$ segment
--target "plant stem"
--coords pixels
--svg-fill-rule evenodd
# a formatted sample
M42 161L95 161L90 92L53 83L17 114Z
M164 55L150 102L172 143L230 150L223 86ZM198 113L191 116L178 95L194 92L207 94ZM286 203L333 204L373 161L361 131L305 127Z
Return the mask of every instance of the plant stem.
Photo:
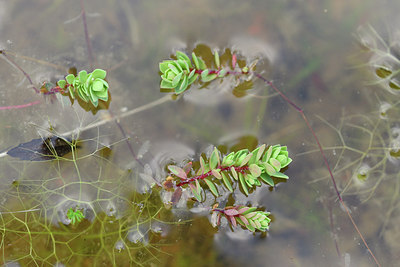
M9 57L7 55L5 51L4 50L0 50L0 53L9 64L16 68L23 73L26 78L29 82L31 86L35 91L36 93L40 93L40 92L34 85L29 75L14 61Z
M334 177L326 156L317 136L311 125L308 120L303 110L293 102L270 81L266 79L257 72L252 72L255 76L261 80L267 85L277 92L284 100L300 113L308 128L312 134L316 142L326 167L327 167L333 186L340 203L345 210L346 213L352 224L362 241L365 246L375 262L379 266L381 266L372 251L369 247L364 237L360 231L358 227L350 213L349 209L343 200L339 191Z
M208 171L208 172L201 175L190 178L179 182L177 185L179 187L192 182L196 180L200 180L212 175L212 170ZM244 172L250 168L247 166L243 166L241 167L234 167L235 171L243 173L246 173ZM220 169L220 172L229 170L234 166L222 167L220 166L215 169Z

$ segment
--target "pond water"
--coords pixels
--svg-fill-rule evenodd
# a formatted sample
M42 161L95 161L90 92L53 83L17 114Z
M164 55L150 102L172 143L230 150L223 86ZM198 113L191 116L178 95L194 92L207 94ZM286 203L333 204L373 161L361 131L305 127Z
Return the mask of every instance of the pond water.
M205 84L196 82L179 97L160 89L159 62L170 58L178 50L203 56L207 64L207 51L219 51L224 65L232 61L232 54L237 55L240 65L256 63L256 71L269 80L304 112L321 143L346 206L378 262L383 266L395 266L399 256L400 179L399 175L400 139L399 96L400 48L399 19L400 3L393 1L227 1L128 1L56 1L44 0L36 1L0 1L0 48L3 52L0 61L0 264L11 266L243 266L375 266L375 262L337 197L329 174L312 133L300 113L261 80L254 77L247 81L228 76ZM247 196L237 186L233 193L219 188L224 194L216 198L205 188L205 200L200 203L191 199L191 190L184 190L182 198L176 205L167 204L172 195L160 186L169 174L167 164L182 166L189 161L197 162L201 155L209 156L215 145L224 153L245 148L251 150L262 144L286 146L293 161L284 173L291 178L282 180L273 188L264 183ZM79 70L106 69L110 95L109 105L96 110L60 94L44 95L31 88L64 78L72 68ZM215 205L247 205L262 208L270 212L272 221L268 231L252 233L241 226L233 227L223 218L218 228L212 225L211 207ZM58 158L49 160L33 160L29 155L30 146L15 157L6 154L10 149L34 140L41 149L57 136L68 138L66 153L57 150ZM85 219L74 225L66 215L70 208L80 208ZM82 13L87 21L87 40Z

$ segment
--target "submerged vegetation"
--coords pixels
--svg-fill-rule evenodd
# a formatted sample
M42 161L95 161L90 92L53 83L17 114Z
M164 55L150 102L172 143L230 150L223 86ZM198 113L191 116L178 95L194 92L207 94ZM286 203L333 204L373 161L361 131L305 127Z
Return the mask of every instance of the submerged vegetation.
M350 252L340 250L343 240L337 232L344 220L334 217L344 210L355 230L350 239L365 259L380 264L374 253L379 252L370 233L364 236L366 218L360 221L357 212L372 198L381 201L384 221L379 233L395 256L398 246L394 237L398 226L392 220L398 217L400 135L398 116L399 102L394 96L398 95L400 65L398 42L386 42L372 27L360 32L360 43L372 54L369 64L374 81L369 85L386 89L375 92L380 104L374 113L343 117L338 126L320 117L324 127L337 134L337 139L320 134L315 121L309 122L302 108L294 103L285 93L291 90L310 86L303 83L306 75L318 83L318 59L306 66L304 72L295 75L277 67L273 76L272 57L249 53L252 48L239 49L231 44L220 50L198 42L195 47L177 46L168 60L151 41L133 52L122 49L112 32L109 36L114 50L96 58L94 52L102 46L103 30L89 34L84 4L81 0L81 17L88 61L81 60L83 47L76 48L77 59L69 52L50 62L29 58L18 60L19 54L3 49L0 55L9 65L6 69L18 69L34 91L22 95L33 102L1 107L2 112L17 113L34 107L34 119L25 123L33 126L33 132L14 128L13 123L4 118L4 136L19 136L6 145L0 156L4 183L0 190L4 197L0 201L0 264L14 263L24 266L58 265L75 266L152 266L157 265L184 266L194 264L195 259L217 266L248 263L250 252L236 249L239 241L254 254L265 249L254 249L250 244L275 244L280 247L279 236L295 236L306 243L309 228L315 228L323 239L331 230L330 245L334 243L338 256L335 260L349 265ZM318 193L322 202L328 199L329 222L316 215L312 190L308 186L327 179L332 186L334 194ZM314 164L308 164L300 156L314 152L319 153ZM302 119L286 119L287 106L291 107ZM284 86L265 77L291 78ZM225 264L217 245L219 241L228 256ZM22 100L13 93L4 97L11 103ZM314 139L306 140L298 133L300 128L308 128L307 136ZM128 66L126 55L132 55L136 65ZM135 24L131 16L127 19L133 35ZM35 67L50 66L49 74ZM59 41L71 45L71 36ZM306 206L311 212L297 216ZM172 93L154 100L160 92ZM148 116L132 116L141 112L149 112ZM314 144L315 150L308 150L307 142ZM300 171L306 171L306 178L300 179ZM138 44L134 37L125 43ZM360 206L353 205L354 199L360 199ZM78 102L84 109L73 106L74 101ZM248 254L245 261L239 261L243 254ZM304 200L297 198L298 194L305 194ZM165 36L163 42L155 42L169 45ZM306 88L300 94L307 98ZM192 258L184 258L189 251ZM124 8L123 15L131 9Z

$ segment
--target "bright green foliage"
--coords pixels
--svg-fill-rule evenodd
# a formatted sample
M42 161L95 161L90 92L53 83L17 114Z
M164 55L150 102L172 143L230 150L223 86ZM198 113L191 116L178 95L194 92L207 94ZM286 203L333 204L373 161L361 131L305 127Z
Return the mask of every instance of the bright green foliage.
M203 188L200 184L201 181L216 197L221 196L217 189L221 185L225 186L229 191L233 192L233 183L239 184L244 194L248 195L250 189L254 189L257 186L261 186L263 181L271 186L275 185L272 177L287 179L290 178L281 171L281 170L290 164L292 160L288 155L287 146L274 145L267 148L265 144L250 152L247 148L227 155L222 157L221 152L215 147L208 160L205 160L201 157L199 162L201 167L196 172L190 170L184 171L180 167L172 165L168 166L169 170L179 179L177 186L189 185L194 195L198 201L202 201L202 192ZM195 172L196 176L189 177Z
M83 214L82 210L77 208L76 206L74 210L72 207L68 209L67 213L67 217L71 222L72 225L76 225L74 224L79 223L86 217Z
M219 70L211 70L207 69L204 61L200 58L196 56L193 51L192 56L193 63L190 59L185 53L178 51L176 53L176 60L165 60L159 64L159 68L162 74L161 75L162 80L161 81L160 88L170 89L174 89L176 94L180 94L186 90L199 76L200 73L201 82L209 82L213 80L218 77L224 77L228 73L226 69L220 69L220 61L219 56L216 51L214 55L215 60L215 64Z
M264 232L268 230L271 220L268 216L271 214L269 212L259 211L255 210L258 208L254 207L239 206L235 207L227 207L223 210L217 209L213 209L214 212L219 212L217 216L217 226L219 223L221 214L225 215L229 222L232 226L236 227L238 223L254 233L257 230Z
M101 69L95 69L93 72L88 74L85 70L80 71L76 77L72 74L67 75L64 80L58 81L57 85L63 89L68 88L71 97L75 99L75 95L78 95L80 99L86 102L91 102L96 108L98 105L98 100L108 101L108 83L104 80L106 76L106 71Z

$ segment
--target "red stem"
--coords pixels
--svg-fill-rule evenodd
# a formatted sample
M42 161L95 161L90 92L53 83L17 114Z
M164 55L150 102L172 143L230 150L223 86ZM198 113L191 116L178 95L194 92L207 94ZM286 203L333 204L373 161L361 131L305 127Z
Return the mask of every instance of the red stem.
M95 60L93 53L93 51L89 36L87 23L86 16L86 12L85 12L83 0L81 0L81 12L84 29L85 38L87 46L89 58L91 69L93 69L93 64Z
M1 110L18 109L27 107L35 105L40 103L40 101L33 101L35 102L31 102L26 104L18 105L8 106L0 107L0 111Z
M205 178L212 175L212 170L209 171L201 175L190 178L179 182L177 185L179 187L184 185L195 181L196 180L204 179ZM234 167L236 172L246 173L244 172L250 168L247 166L244 166L240 167ZM219 166L215 169L220 169L220 172L228 170L229 170L234 166L223 167Z
M0 50L0 54L2 54L5 59L12 65L20 71L22 72L29 82L32 87L35 91L36 93L40 93L40 92L34 85L29 75L14 61L9 57L7 55L5 51L4 50Z

